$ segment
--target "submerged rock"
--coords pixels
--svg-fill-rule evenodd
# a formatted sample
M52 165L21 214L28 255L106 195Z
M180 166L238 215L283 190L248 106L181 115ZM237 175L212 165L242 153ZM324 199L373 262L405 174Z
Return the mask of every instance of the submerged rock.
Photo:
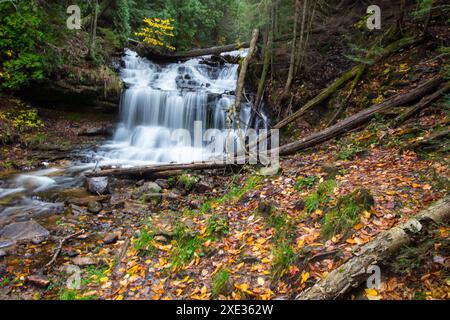
M97 263L93 258L87 257L83 257L77 256L71 260L73 264L74 264L78 266L83 266L96 265Z
M0 239L14 241L31 241L39 243L48 238L50 232L33 220L29 220L31 221L17 222L13 223L6 226L0 231Z
M38 274L33 274L35 275L31 275L27 278L27 282L39 287L44 288L46 288L50 283L49 278L46 276Z
M99 213L102 209L102 206L100 202L96 201L90 201L88 204L88 211L95 214Z
M103 240L104 243L107 244L113 244L117 242L118 238L119 238L117 234L113 233L109 233L111 234L106 235Z
M91 178L87 178L86 181L86 188L90 193L100 195L110 194L110 189L109 182L107 177L95 177Z

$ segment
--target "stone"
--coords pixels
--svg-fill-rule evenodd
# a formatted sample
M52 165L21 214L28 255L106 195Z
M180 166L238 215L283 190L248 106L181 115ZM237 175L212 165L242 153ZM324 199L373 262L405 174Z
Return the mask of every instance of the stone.
M302 211L304 209L305 205L304 201L303 200L299 200L295 202L294 205L294 209L298 211Z
M99 213L102 209L102 204L96 201L90 201L88 204L88 211L95 214Z
M94 177L92 178L87 178L86 181L86 188L89 192L93 194L100 195L111 194L110 189L109 182L107 177Z
M112 244L116 243L119 237L118 236L118 235L114 233L109 233L111 234L108 234L104 237L103 242L103 243L108 244Z
M191 201L190 200L189 206L193 209L200 209L201 205L201 204L200 200L195 199Z
M6 256L7 255L6 251L0 249L0 258L2 258Z
M50 283L50 282L47 276L42 275L38 274L34 274L27 277L26 281L29 283L41 288L47 288Z
M144 185L139 188L139 191L142 193L160 193L162 189L157 183L153 182L145 182Z
M36 241L39 243L43 241L49 237L49 231L43 227L33 220L28 221L18 222L9 224L3 228L0 232L0 239L4 240L15 241Z
M196 189L199 193L203 193L211 191L213 188L211 184L210 184L205 181L201 181L197 183L195 187Z
M161 188L165 189L169 189L170 187L170 185L167 179L159 179L155 180L155 183L159 185Z
M156 241L164 243L169 241L168 240L164 235L156 235L154 238L155 242Z
M71 260L73 264L77 265L78 266L85 266L96 265L97 263L94 259L89 257L85 257L77 256Z
M68 249L66 252L67 256L71 257L71 258L75 257L79 255L79 252L73 249Z

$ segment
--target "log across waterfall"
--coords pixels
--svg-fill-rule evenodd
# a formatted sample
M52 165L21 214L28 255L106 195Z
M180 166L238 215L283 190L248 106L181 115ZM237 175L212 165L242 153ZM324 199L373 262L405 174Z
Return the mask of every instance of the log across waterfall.
M212 150L205 142L193 143L195 132L194 125L200 125L203 133L208 129L226 131L226 111L235 101L234 91L236 87L239 65L226 63L220 66L214 67L208 64L205 57L193 59L183 62L164 64L157 64L138 56L135 52L127 50L124 55L121 76L126 88L123 93L120 107L121 119L112 141L103 147L98 160L102 164L136 165L158 163L189 163L195 161L204 161L214 157L223 156L223 150ZM250 102L242 102L239 116L244 130L249 119L252 107ZM263 128L267 120L259 117L255 127ZM190 137L186 138L182 133L189 133Z

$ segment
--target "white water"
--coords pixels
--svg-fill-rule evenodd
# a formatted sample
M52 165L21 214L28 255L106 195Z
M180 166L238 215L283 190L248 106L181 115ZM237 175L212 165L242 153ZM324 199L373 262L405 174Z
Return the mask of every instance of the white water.
M173 141L172 136L174 130L181 129L190 130L193 139L194 121L202 121L202 131L213 128L223 130L226 124L226 111L235 102L235 97L232 93L236 87L238 72L238 65L226 63L219 67L212 67L202 62L203 58L192 59L182 63L173 63L165 65L158 65L138 56L134 51L126 50L123 60L124 67L121 71L121 77L127 88L123 93L120 106L121 122L118 126L113 140L103 148L99 154L100 165L110 164L115 165L138 165L152 163L168 163L173 162L184 163L205 160L218 154L210 154L204 144L200 146L194 146L193 141ZM251 107L249 103L242 103L240 116L241 128L245 129L250 117Z
M159 65L140 57L134 52L126 50L123 60L124 66L121 71L121 77L126 86L121 98L120 111L121 121L117 127L114 137L94 154L87 152L90 162L86 163L75 163L62 168L52 168L21 174L5 181L0 181L0 199L13 198L7 205L0 205L0 226L17 219L26 219L44 214L53 214L61 211L63 204L42 201L39 194L43 192L50 193L65 189L81 187L83 183L83 172L97 165L108 165L125 166L155 163L168 163L173 162L184 163L205 160L218 155L210 152L205 144L194 146L192 141L172 141L172 133L178 129L185 129L192 133L195 121L202 121L202 129L226 129L226 110L236 101L233 92L236 86L238 66L226 63L219 67L212 67L201 62L204 58L192 59L182 63ZM242 102L240 117L241 128L245 129L250 117L251 104ZM257 127L265 127L266 118L263 114L264 119L257 118ZM243 56L246 52L236 51L227 54Z

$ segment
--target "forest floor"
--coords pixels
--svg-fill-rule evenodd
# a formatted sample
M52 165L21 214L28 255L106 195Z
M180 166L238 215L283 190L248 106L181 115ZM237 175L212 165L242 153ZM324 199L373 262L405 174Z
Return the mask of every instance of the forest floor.
M19 244L14 251L1 259L0 281L3 297L81 299L207 299L211 298L252 299L292 298L347 260L354 249L371 240L377 234L403 221L448 192L448 158L420 154L403 147L413 138L401 127L392 132L375 122L366 129L305 152L281 160L281 172L273 176L262 176L251 168L243 168L236 172L206 172L200 175L186 173L177 178L161 179L154 182L118 180L112 182L112 197L98 199L94 195L85 201L68 201L65 214L51 218L44 224L53 234L67 236L83 229L85 233L66 242L55 264L48 271L42 268L51 258L58 241L49 241L38 244ZM447 299L449 290L449 225L436 226L431 237L414 248L405 248L398 259L388 262L382 268L382 287L378 290L357 290L348 298L391 299ZM358 217L339 225L339 230L330 230L325 218L344 195L352 194L356 190L367 190L373 198L368 207L358 210ZM66 289L66 281L71 274L66 267L74 264L81 267L81 289ZM37 287L35 282L27 280L29 276L43 271L49 282L42 288ZM419 123L431 125L443 120L442 114L435 113L420 118ZM86 210L88 201L102 201L103 209L95 215ZM119 265L118 255L126 247L125 257Z
M0 298L42 299L292 299L349 259L353 251L371 240L378 234L404 221L430 204L448 194L450 173L448 152L412 148L413 143L422 140L437 128L448 126L448 111L435 104L418 116L395 127L388 116L376 118L367 126L308 150L280 160L280 172L270 176L261 175L257 168L245 166L239 169L215 170L191 173L154 181L117 179L110 179L111 194L106 196L89 195L84 191L65 199L65 213L42 218L39 222L50 231L51 237L42 243L18 243L12 249L4 250L0 258ZM381 264L381 285L378 289L356 288L346 298L350 299L450 299L449 224L433 226L427 237L409 247L403 248L397 256ZM80 132L106 126L111 119L39 110L39 116L44 123L2 147L2 175L42 167L42 161L48 161L54 166L74 158L65 156L69 150L91 148L99 142L99 137L78 136ZM414 51L408 55L404 52L371 70L357 90L348 112L376 103L437 72L440 65ZM283 135L293 139L321 125L300 122L287 128ZM61 238L77 234L63 243L61 252L54 263L44 267L52 258ZM29 148L32 141L39 146L53 146L54 154L42 147ZM80 285L68 288L68 281L76 280L79 275Z

